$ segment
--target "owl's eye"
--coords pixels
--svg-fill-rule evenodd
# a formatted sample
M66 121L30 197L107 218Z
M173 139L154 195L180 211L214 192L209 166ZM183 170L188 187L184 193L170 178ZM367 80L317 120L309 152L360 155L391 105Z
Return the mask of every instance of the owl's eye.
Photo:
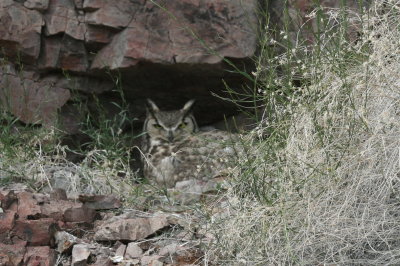
M162 128L163 127L159 124L153 124L154 127L158 129Z
M179 128L185 128L186 127L188 123L184 122L182 122L179 126Z

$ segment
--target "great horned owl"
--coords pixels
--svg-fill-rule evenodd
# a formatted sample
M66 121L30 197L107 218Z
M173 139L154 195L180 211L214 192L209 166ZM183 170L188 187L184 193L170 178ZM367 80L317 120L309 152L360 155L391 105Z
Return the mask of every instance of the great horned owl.
M194 100L190 100L184 105L182 109L171 111L161 111L153 101L148 100L147 109L147 117L144 124L144 133L142 147L144 154L143 162L144 164L144 175L151 181L166 187L174 187L177 182L192 179L208 180L221 174L228 166L228 162L235 156L235 151L230 143L232 139L228 132L218 131L198 132L198 127L192 112Z

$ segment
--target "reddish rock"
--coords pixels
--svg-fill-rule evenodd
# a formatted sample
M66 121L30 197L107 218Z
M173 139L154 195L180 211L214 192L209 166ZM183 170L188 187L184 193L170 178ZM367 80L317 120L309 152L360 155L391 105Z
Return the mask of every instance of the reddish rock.
M33 194L33 198L36 200L39 205L41 205L45 203L48 203L50 200L48 195L47 194L37 193L31 193ZM24 191L23 191L21 192L26 192Z
M83 244L77 244L73 246L72 253L72 261L71 265L74 266L82 266L87 265L87 261L91 253L87 245Z
M0 46L7 56L14 58L20 57L23 62L34 63L38 58L40 50L40 35L43 22L41 14L35 10L30 10L15 2L11 1L3 1L0 4Z
M88 207L82 206L84 207L76 208L71 208L66 210L64 214L64 220L67 222L82 222L91 223L95 220L96 212L95 210L87 208Z
M36 247L27 247L27 249L24 258L24 265L41 266L51 266L55 265L56 259L56 253L54 250L47 246L40 246Z
M20 242L16 244L12 245L7 245L0 242L0 265L10 266L19 265L22 263L26 249L25 247L26 243L27 242Z
M123 28L128 26L137 11L142 5L144 1L142 0L121 0L117 1L109 0L85 0L83 4L83 8L87 11L85 15L85 22L92 25L96 25L105 26L113 28Z
M56 122L57 111L70 97L70 92L64 89L55 87L50 83L36 80L35 77L27 77L32 74L25 71L23 73L15 74L7 70L5 71L0 68L0 101L6 108L23 122L28 123L40 123L51 126Z
M18 200L18 210L17 212L20 220L23 220L28 218L29 217L33 217L41 214L41 208L38 204L38 201L34 198L34 194L27 192L21 192L17 194Z
M58 67L62 69L80 72L85 72L89 66L87 54L85 47L83 43L75 40L66 36L62 40L62 45L60 51L58 62Z
M88 231L92 231L94 226L92 223L80 222L63 222L59 221L58 224L61 230L63 230L69 232L73 232L74 236L78 237L79 238L84 238Z
M48 217L50 217L56 220L63 220L64 216L64 214L68 211L66 210L74 209L82 207L82 204L78 202L63 200L53 200L45 203L40 206L42 214Z
M43 40L43 51L41 54L39 61L39 68L42 69L50 69L57 68L58 66L58 59L60 54L61 46L61 37L57 36L52 36L48 37L44 37Z
M112 69L123 68L136 65L140 61L147 61L166 64L173 63L220 63L223 57L244 58L254 55L256 44L256 35L252 29L256 28L255 11L257 1L245 1L207 0L202 2L196 1L166 1L164 7L173 14L176 19L164 10L150 3L146 3L146 7L137 11L127 28L114 37L113 41L99 52L95 58L92 65L93 69L108 67ZM113 5L107 5L108 9ZM103 8L95 12L100 12Z
M47 9L49 5L49 0L28 0L24 2L24 6L29 9L35 9L33 10L43 11L47 10Z
M0 213L0 235L4 233L10 232L15 222L15 218L16 212L11 210L7 210L4 212Z
M140 0L50 0L46 12L41 13L26 7L44 10L48 0L28 0L22 1L2 0L0 4L0 47L4 49L8 58L21 54L24 64L24 69L31 69L41 77L31 79L23 78L24 74L14 73L14 78L9 78L10 74L0 73L0 97L2 106L8 106L12 113L26 123L35 123L52 126L56 120L56 115L70 97L70 93L58 85L44 82L48 73L62 73L62 70L69 70L69 82L76 90L99 93L112 90L116 86L103 86L104 81L109 77L109 68L118 70L124 83L124 93L133 113L143 117L142 99L151 96L165 99L164 103L170 106L176 106L188 93L201 100L198 113L205 114L199 120L209 123L216 121L215 115L201 110L219 108L221 114L234 112L232 105L216 103L210 99L209 87L217 94L223 88L222 77L233 87L241 87L242 80L237 81L224 74L225 65L221 62L221 58L210 53L188 29L193 29L193 32L222 57L247 58L254 53L255 39L252 29L259 28L251 24L255 21L255 0L207 0L163 1L167 8L176 19L150 1ZM73 125L80 123L66 116L61 122L68 132L78 133L79 128ZM90 75L91 82L84 86L73 81L80 78ZM111 102L108 93L104 98ZM179 97L165 97L173 94ZM176 63L184 63L178 65L168 66ZM199 84L199 80L205 83Z
M79 197L79 201L83 202L85 207L86 207L97 210L102 210L120 208L122 205L119 199L111 195L80 195Z
M105 27L101 27L92 25L87 25L87 29L85 33L85 42L89 43L93 43L106 44L110 42L111 42L112 38L115 34L115 31Z
M2 200L1 201L1 205L0 207L4 210L10 210L17 211L18 205L18 198L14 191L12 191L12 190L8 192L7 195L3 196Z
M84 72L88 67L88 59L86 50L83 43L72 38L67 36L59 37L61 36L53 36L44 38L43 51L39 61L39 69L61 69L80 72Z
M57 188L52 191L51 191L50 195L50 199L53 200L67 200L67 195L65 190L63 189Z
M95 239L99 241L118 240L128 240L132 241L136 240L143 239L165 227L169 226L166 216L161 215L147 218L130 218L126 219L119 217L114 217L109 220L105 221L95 228Z
M129 243L126 249L125 256L124 258L127 259L133 259L142 257L143 253L143 250L139 247L137 243L132 242L130 243Z
M77 243L82 242L78 238L64 231L57 231L59 232L55 232L54 236L55 244L57 247L58 254L59 253L65 253L71 250L73 245L74 245Z
M44 17L46 24L46 36L54 35L64 33L75 39L80 40L84 40L84 35L86 28L83 17L78 14L75 9L75 3L71 0L50 0L50 4L49 8Z
M50 218L43 218L38 220L19 220L15 222L15 225L12 231L12 235L16 236L23 240L28 242L30 246L41 246L48 245L50 241L50 236L49 231L50 225L54 224L54 220Z

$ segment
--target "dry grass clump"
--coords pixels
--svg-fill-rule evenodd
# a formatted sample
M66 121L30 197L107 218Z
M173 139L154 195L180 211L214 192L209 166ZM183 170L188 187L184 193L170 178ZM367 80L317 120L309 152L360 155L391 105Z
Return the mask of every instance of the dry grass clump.
M226 214L212 220L211 226L216 237L214 245L210 247L209 255L222 264L241 265L392 265L400 264L400 76L400 1L379 1L369 11L359 18L362 34L357 44L351 43L344 44L335 52L324 53L320 51L316 60L316 51L311 56L307 70L310 83L304 87L302 94L282 108L276 108L271 120L263 123L246 138L249 149L247 156L242 156L236 179L229 191ZM328 48L330 40L321 39L322 47ZM266 131L270 137L259 140Z
M129 149L126 150L126 156L118 157L108 154L114 151L108 150L93 149L85 154L85 159L81 162L76 164L67 160L66 151L67 147L56 144L59 142L58 137L54 130L42 128L27 130L25 137L21 134L12 141L13 144L2 141L0 145L0 184L6 187L9 185L13 188L17 182L25 185L38 192L49 192L56 188L62 188L66 190L69 197L75 198L80 194L111 194L118 195L124 198L135 192L135 186L134 182L137 181L137 173L133 172L129 165Z

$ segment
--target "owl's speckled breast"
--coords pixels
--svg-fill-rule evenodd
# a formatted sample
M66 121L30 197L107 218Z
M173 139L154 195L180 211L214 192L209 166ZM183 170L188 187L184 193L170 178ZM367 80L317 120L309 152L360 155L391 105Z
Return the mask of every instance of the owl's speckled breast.
M233 135L226 132L216 131L198 132L197 124L193 116L191 111L194 101L191 100L186 103L182 109L171 111L163 111L158 108L155 103L149 100L148 104L147 117L144 123L144 132L142 146L144 153L143 159L144 167L144 174L149 180L165 187L174 187L177 182L181 181L194 179L199 180L209 180L220 175L223 170L227 168L227 162L232 158L233 154L232 149L226 149L229 141Z
M182 142L173 144L165 143L154 146L150 149L150 153L148 154L148 158L151 158L151 165L147 165L147 171L146 176L154 177L156 182L156 183L164 185L167 187L173 187L177 181L181 181L178 173L182 163L182 156L184 152L178 149Z

